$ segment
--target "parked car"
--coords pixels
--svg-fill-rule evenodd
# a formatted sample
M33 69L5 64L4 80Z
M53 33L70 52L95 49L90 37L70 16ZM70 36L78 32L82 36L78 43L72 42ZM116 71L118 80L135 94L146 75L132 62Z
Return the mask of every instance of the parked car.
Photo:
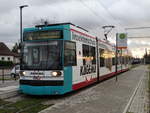
M17 78L15 77L19 76L20 70L20 65L15 65L11 71L10 75L11 73L11 77Z
M141 59L137 58L136 58L132 60L132 64L140 64L141 63Z

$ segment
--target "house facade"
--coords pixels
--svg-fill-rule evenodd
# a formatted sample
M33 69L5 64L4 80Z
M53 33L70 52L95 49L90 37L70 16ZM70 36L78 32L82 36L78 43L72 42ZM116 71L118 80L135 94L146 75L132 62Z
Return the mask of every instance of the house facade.
M0 61L11 61L15 64L20 63L20 59L19 54L14 53L11 51L10 50L3 42L0 42Z

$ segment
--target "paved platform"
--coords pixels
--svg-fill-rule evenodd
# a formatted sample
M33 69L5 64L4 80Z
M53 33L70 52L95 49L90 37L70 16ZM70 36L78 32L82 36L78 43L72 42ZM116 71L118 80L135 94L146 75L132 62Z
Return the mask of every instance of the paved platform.
M3 82L5 83L1 82L0 85L0 99L3 99L11 97L17 95L19 90L19 81L17 80L18 81L12 80L7 81Z
M9 86L1 88L0 89L0 94L2 92L9 91L13 90L18 89L18 86Z
M5 79L4 84L2 80L0 80L0 88L11 86L18 86L19 84L19 80L6 80Z
M138 87L137 86L137 90L134 96L131 101L131 103L129 103L129 106L127 110L129 113L148 113L150 112L150 108L148 107L150 107L149 92L149 88L148 84L149 80L149 76L148 73L145 73L144 77L143 75L142 77Z
M90 87L64 99L63 101L57 102L52 106L40 112L41 113L123 113L126 106L135 90L141 79L145 74L147 70L147 66L140 66L133 69L118 76L118 82L115 81L115 78L110 79L99 84L95 86L91 87ZM50 99L49 103L52 103Z

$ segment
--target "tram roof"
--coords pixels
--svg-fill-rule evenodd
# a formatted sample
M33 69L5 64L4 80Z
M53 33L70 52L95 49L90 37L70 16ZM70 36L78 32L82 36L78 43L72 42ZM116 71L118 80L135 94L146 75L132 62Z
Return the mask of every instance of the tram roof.
M81 27L71 23L72 22L67 22L66 23L62 23L48 24L38 25L34 26L37 28L44 27L54 26L65 25L71 25L83 30L87 32L89 31ZM110 46L114 47L115 46L110 43L104 40L99 39L99 41L104 43Z
M81 27L76 25L69 22L66 23L61 23L49 24L37 25L34 27L44 27L53 26L66 25L68 24L79 28L87 32L89 31Z

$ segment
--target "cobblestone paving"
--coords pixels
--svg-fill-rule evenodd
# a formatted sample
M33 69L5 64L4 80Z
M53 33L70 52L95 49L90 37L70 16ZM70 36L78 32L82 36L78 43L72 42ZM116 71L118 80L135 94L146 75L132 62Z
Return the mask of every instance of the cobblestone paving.
M147 72L142 79L141 83L132 101L129 107L128 112L131 113L149 113L149 95L148 91L149 91L148 87L148 83L149 77Z
M11 97L17 95L18 95L19 84L19 80L14 81L16 80L6 80L5 82L4 80L4 84L1 80L0 83L0 99L5 99L9 97Z
M118 76L118 82L115 81L115 78L110 79L99 84L86 89L78 93L55 103L53 103L54 105L40 112L41 113L122 113L126 106L135 89L138 84L140 80L141 76L143 76L146 71L147 67L145 66L140 66ZM52 101L50 99L48 103L52 103Z

